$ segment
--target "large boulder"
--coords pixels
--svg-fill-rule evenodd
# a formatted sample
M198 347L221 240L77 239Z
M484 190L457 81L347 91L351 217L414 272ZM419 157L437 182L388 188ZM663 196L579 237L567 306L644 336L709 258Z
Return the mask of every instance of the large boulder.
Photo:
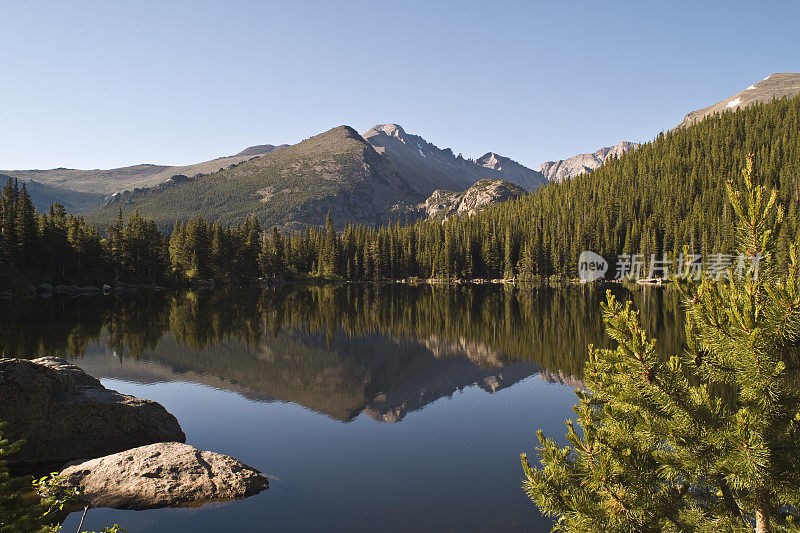
M105 507L136 510L178 506L197 506L210 502L244 498L258 493L268 488L268 479L258 471L229 456L213 452L199 450L186 444L173 442L148 445L69 466L60 472L64 485L70 487L82 487L81 498L94 507Z
M0 358L0 420L8 423L3 431L4 437L10 440L25 439L25 444L19 452L8 458L11 466L64 463L77 459L93 458L156 442L185 441L185 436L176 418L159 403L122 394L105 388L99 381L75 366L53 356L32 360Z

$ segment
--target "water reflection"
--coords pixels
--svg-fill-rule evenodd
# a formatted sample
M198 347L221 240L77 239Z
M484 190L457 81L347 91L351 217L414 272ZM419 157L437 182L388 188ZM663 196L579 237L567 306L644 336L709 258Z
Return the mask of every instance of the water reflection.
M394 422L444 396L474 384L491 393L538 373L545 381L579 385L588 343L607 344L598 312L605 291L591 286L551 290L520 290L509 287L467 287L329 285L128 294L119 297L67 298L17 300L0 308L0 354L30 358L47 355L75 358L89 374L135 382L188 381L227 390L255 400L292 402L345 422L363 413L379 421ZM650 333L658 339L662 353L679 353L683 338L677 294L673 291L643 289L628 293L619 288L622 296L634 300Z

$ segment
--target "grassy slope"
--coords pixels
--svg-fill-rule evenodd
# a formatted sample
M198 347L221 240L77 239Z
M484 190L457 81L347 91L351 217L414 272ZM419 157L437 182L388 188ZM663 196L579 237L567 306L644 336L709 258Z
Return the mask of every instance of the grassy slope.
M147 193L122 206L124 217L137 210L144 216L156 220L160 226L169 228L175 220L184 220L200 214L209 219L229 223L237 223L255 213L263 224L294 227L322 223L329 210L338 224L348 220L371 223L388 210L391 198L412 199L407 185L352 128L341 126L294 145L161 192ZM102 226L113 220L121 206L111 205L88 215L87 219Z

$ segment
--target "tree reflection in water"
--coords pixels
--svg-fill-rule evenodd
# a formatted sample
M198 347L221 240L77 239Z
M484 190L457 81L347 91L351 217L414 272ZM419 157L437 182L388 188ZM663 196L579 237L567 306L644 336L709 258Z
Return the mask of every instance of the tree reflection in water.
M599 311L605 288L588 286L530 290L489 286L324 285L320 286L285 286L262 289L240 288L138 293L104 297L17 300L0 306L0 355L30 358L51 355L72 358L91 373L115 378L128 367L110 367L110 352L137 369L137 380L189 380L232 390L255 399L292 401L346 422L362 412L387 423L461 388L475 384L492 393L538 372L543 378L578 385L590 342L600 347L607 344ZM678 294L670 290L640 289L629 292L621 288L615 291L641 309L649 333L658 339L664 353L678 353L683 341Z

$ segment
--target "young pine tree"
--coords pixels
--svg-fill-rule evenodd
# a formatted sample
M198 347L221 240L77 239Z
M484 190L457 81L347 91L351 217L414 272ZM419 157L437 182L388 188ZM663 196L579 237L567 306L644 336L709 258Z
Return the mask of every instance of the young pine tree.
M609 296L602 313L608 333L618 346L614 349L590 350L585 372L586 392L578 391L579 402L574 408L581 431L576 431L571 420L567 422L569 446L562 448L539 432L539 468L532 468L523 453L524 489L546 515L557 518L554 529L566 531L797 531L800 508L800 375L800 295L797 248L792 246L788 268L776 262L776 241L782 216L775 193L754 182L752 159L749 155L741 191L728 182L728 197L738 217L738 246L742 255L760 257L759 272L740 277L732 268L725 280L705 279L699 285L681 281L687 304L686 328L688 349L682 356L662 357L642 328L637 312Z

